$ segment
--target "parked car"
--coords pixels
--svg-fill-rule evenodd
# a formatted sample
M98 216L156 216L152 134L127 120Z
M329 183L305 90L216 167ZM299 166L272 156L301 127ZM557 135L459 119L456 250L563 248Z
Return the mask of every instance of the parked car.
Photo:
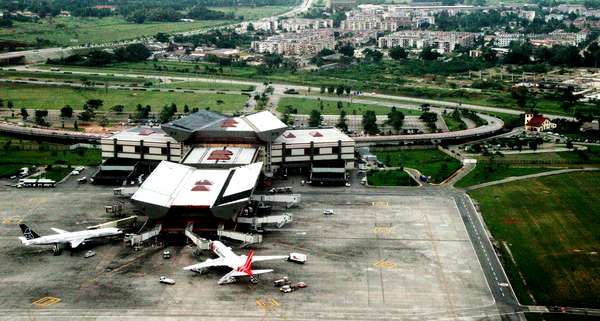
M164 251L163 252L163 259L169 259L171 258L171 254L170 251L166 250Z
M159 280L159 282L164 284L173 285L175 284L175 280L168 278L164 276L161 276Z
M327 209L323 211L323 214L326 215L333 215L335 214L333 209Z
M302 282L299 282L295 284L294 287L294 288L298 289L299 288L305 288L307 287L306 283Z
M277 287L281 287L286 285L290 285L292 283L288 280L287 276L285 277L281 277L283 278L274 281L274 286Z
M84 256L84 258L88 258L92 257L96 255L96 252L92 250L89 250L89 252L88 250Z
M289 293L293 291L293 288L289 285L285 285L281 287L280 286L280 291L284 293Z
M305 263L307 259L307 255L305 254L299 253L295 253L293 252L289 254L288 261L297 263L302 264L304 264Z

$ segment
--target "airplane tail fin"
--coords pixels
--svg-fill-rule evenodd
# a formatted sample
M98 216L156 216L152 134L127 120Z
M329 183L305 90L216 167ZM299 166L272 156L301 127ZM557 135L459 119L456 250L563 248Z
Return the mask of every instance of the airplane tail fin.
M254 251L252 250L251 249L248 253L246 261L244 265L238 268L238 271L241 272L245 273L246 275L251 276L253 275L252 266L252 262L254 254Z
M25 238L28 240L29 240L41 237L34 231L26 225L25 224L21 224L19 225Z

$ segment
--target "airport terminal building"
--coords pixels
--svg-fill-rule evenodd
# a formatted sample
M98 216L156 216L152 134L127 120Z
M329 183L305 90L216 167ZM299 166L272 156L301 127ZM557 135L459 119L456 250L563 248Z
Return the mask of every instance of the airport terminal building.
M264 111L247 115L231 117L207 110L202 110L157 127L140 127L132 128L103 139L101 143L103 162L94 178L94 182L112 184L142 184L131 200L150 217L159 218L170 213L183 217L211 215L223 219L232 218L247 205L255 188L262 179L287 174L289 170L306 174L314 183L345 184L347 170L354 168L354 140L335 128L303 129L291 129L270 112Z

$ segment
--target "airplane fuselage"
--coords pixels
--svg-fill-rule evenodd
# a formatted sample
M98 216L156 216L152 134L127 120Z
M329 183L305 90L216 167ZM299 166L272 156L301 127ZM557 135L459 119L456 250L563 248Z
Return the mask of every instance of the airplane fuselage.
M105 237L114 236L122 234L122 231L116 228L100 228L102 229L89 230L61 233L43 236L36 238L27 240L21 237L23 244L27 246L38 245L51 245L67 243L83 239L84 241L92 239Z

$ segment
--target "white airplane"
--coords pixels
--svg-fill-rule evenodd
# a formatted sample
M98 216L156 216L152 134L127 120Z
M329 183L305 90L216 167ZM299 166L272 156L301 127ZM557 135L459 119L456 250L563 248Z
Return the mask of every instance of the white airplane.
M19 224L24 236L20 237L19 238L23 245L27 246L40 245L54 245L53 251L56 254L60 253L60 245L65 244L69 245L71 249L75 249L80 245L91 239L101 238L120 235L124 232L117 228L106 228L94 229L72 232L70 232L56 228L50 228L58 234L54 234L45 236L40 236L26 225L24 224Z
M236 277L248 277L252 283L258 283L258 275L266 273L273 272L273 269L252 270L252 263L257 262L271 260L286 259L290 256L285 255L273 256L255 256L253 250L250 250L247 255L237 255L228 247L219 241L209 241L198 237L190 231L186 231L186 235L197 245L200 246L199 242L206 244L208 241L208 248L219 257L215 259L208 259L203 262L185 267L182 269L201 273L205 269L210 267L229 266L232 270L218 280L219 285L235 282Z

